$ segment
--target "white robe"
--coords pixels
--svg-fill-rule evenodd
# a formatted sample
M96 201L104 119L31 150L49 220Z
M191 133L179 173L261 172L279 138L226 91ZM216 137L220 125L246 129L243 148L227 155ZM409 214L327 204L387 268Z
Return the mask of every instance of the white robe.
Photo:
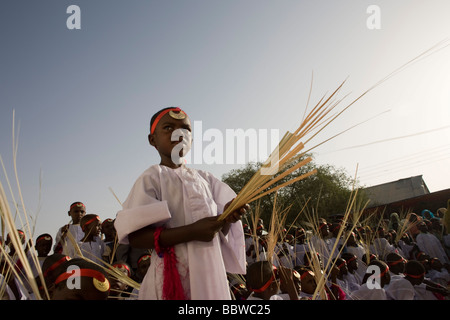
M386 289L386 293L389 300L414 300L415 296L415 290L413 285L405 278L400 276L401 277L392 278L387 288Z
M117 213L115 224L118 236L119 243L128 244L128 235L148 225L159 226L165 225L168 229L191 224L205 217L221 214L226 203L233 199L236 195L230 187L207 172L192 169L182 166L176 169L172 169L161 165L153 165L138 178L123 205L123 209ZM220 299L231 299L226 272L237 274L246 274L245 243L242 222L233 223L226 237L220 231L213 240L209 242L193 241L176 245L175 250L178 261L177 266L187 299L199 300ZM151 264L142 282L139 293L139 299L144 300L162 299L163 271L164 261L154 253L151 257Z
M303 257L304 257L305 252L309 251L308 250L308 247L306 243L301 244L297 243L296 243L294 247L295 265L296 266L304 265Z
M387 254L392 253L398 253L396 249L393 245L391 245L387 239L383 238L376 238L373 240L373 244L369 247L371 248L371 252L377 255L378 255L379 259L384 260Z
M436 236L430 233L421 233L416 236L416 243L420 250L423 251L427 254L432 258L435 257L439 259L443 264L450 262L441 243Z
M96 263L103 264L103 258L105 251L106 246L104 242L98 237L94 237L94 241L82 242L83 241L78 242L78 245L81 252L83 256L89 259L94 261ZM76 256L76 254L73 255Z
M0 300L4 300L2 299L5 298L5 300L16 300L16 298L13 292L10 288L3 275L3 274L0 273L0 287L1 291ZM6 298L5 296L6 293Z
M70 257L74 257L76 250L71 240L70 240L68 235L67 234L63 240L61 238L62 234L61 232L61 228L60 228L57 233L53 250L56 250L57 246L58 246L59 242L62 242L62 246L63 250L62 253ZM81 240L85 235L80 225L78 224L69 224L68 233L70 233L75 241L77 243L81 241Z
M325 239L319 236L315 235L311 237L310 243L316 252L320 254L321 260L324 266L326 266L330 258L331 250L334 245L334 243L332 243L330 239L326 238Z
M366 283L362 284L359 289L351 293L349 300L387 300L387 296L384 288L369 288Z

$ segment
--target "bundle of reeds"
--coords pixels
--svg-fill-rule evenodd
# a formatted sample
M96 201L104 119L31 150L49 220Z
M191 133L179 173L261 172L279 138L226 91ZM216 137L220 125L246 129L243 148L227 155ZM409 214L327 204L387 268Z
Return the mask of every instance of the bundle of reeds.
M304 179L316 173L316 169L299 176L294 178L290 178L290 174L309 163L312 159L308 157L294 165L295 160L306 154L303 150L304 144L309 141L335 119L338 115L330 116L331 111L338 105L341 100L335 101L335 97L345 83L345 81L328 97L324 96L306 116L297 129L292 133L287 131L278 145L259 169L246 184L228 208L223 213L219 219L225 219L232 212L246 204L251 203L264 196L272 193L284 187L293 183ZM273 185L286 177L286 182L276 186ZM309 140L304 140L309 136Z

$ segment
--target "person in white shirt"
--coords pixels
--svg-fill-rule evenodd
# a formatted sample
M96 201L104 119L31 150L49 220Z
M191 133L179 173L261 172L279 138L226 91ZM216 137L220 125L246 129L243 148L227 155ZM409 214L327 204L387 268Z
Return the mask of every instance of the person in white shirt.
M436 257L443 263L450 263L450 261L441 243L437 237L431 233L429 233L428 227L424 221L420 221L418 225L420 232L416 237L416 243L420 250L424 252L431 257Z
M363 278L359 275L357 271L359 266L358 265L358 261L356 255L353 254L349 252L342 252L341 257L346 261L348 273L344 275L344 279L346 280L348 287L349 292L351 292L355 291L359 289L362 283Z
M309 251L308 246L306 242L306 233L304 229L300 227L295 230L294 249L294 254L295 260L294 265L296 266L300 266L304 264L303 258L305 253Z
M315 234L311 237L310 242L311 246L313 247L315 251L319 253L324 264L330 260L331 256L331 250L334 243L332 243L329 237L330 233L328 224L325 219L321 218L319 222L317 234Z
M105 255L105 250L106 244L100 239L101 229L101 222L99 216L95 214L87 214L80 220L80 225L84 233L84 237L78 243L79 251L81 255L99 264L103 265L103 263L109 259ZM78 256L78 252L73 252L72 255L74 257Z
M386 291L389 300L414 300L416 297L416 292L414 286L420 285L423 282L425 274L425 269L423 265L419 262L415 260L410 260L406 263L404 273L404 277L399 277L395 279L389 285Z
M362 259L366 253L365 249L357 238L355 232L350 232L350 233L345 244L345 251L343 252L347 252L352 254L356 256L357 262L357 268L355 271L357 275L357 276L360 280L360 285L365 273L366 265L363 261Z
M385 287L390 284L391 278L389 272L389 268L385 262L378 260L374 260L370 262L370 263L363 279L362 284L358 290L353 291L350 295L350 300L387 300L387 293Z
M82 217L86 214L86 205L78 201L71 204L69 209L68 214L71 218L71 223L64 226L59 229L55 238L55 243L53 249L55 253L61 253L66 255L70 255L67 253L73 253L75 250L73 241L78 242L84 237L84 233L80 226L80 221Z
M208 172L191 169L184 165L183 158L189 150L192 141L190 121L185 112L178 108L165 108L155 114L150 123L149 143L157 150L161 159L160 164L151 166L137 179L114 222L119 243L129 244L133 247L155 250L151 257L151 263L139 291L139 300L162 299L190 299L194 300L231 299L227 277L227 273L245 274L246 270L245 241L241 219L250 206L246 205L231 213L225 220L218 218L236 196L235 192L227 185Z
M385 237L385 230L383 227L379 227L377 231L376 236L373 240L371 247L370 245L371 250L369 250L381 258L379 259L385 259L386 255L389 253L393 252L397 252L396 248L391 244L389 242Z

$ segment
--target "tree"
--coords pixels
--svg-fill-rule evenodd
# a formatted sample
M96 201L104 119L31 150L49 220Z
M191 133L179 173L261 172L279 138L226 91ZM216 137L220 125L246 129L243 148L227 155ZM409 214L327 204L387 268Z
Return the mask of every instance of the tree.
M354 182L352 178L342 169L338 169L331 165L323 165L317 166L312 155L304 155L312 157L314 160L294 172L290 176L280 180L275 185L281 184L289 179L295 178L312 170L317 168L317 173L307 178L291 184L279 190L276 196L276 200L278 205L283 208L290 208L287 212L286 224L288 225L294 222L303 208L313 212L320 217L327 218L333 215L344 214L351 196ZM248 163L242 168L232 170L222 176L222 181L227 183L237 194L244 186L257 171L260 167L262 163ZM269 194L252 204L253 210L257 205L260 211L261 217L265 222L270 220L273 210L275 194ZM360 193L359 198L366 196ZM298 162L304 159L304 157L297 160Z

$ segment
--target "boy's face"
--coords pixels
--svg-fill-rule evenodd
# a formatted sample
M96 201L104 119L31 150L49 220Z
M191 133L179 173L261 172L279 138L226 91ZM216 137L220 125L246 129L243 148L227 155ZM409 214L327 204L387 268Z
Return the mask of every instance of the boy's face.
M105 235L112 237L114 237L116 233L116 231L112 222L106 222L101 226L101 230Z
M348 269L353 270L357 270L358 268L358 262L356 258L356 256L354 256L354 259L352 261L348 262L347 267Z
M35 248L38 253L38 256L43 257L47 256L48 254L51 250L52 245L52 241L50 240L42 240L37 243L36 242Z
M82 217L86 214L86 210L84 206L73 206L68 213L71 217L74 224L79 224L80 221Z
M189 118L187 117L183 119L175 119L171 117L169 113L166 113L159 121L153 133L148 135L149 143L157 149L161 157L161 164L171 167L175 167L180 164L178 159L183 156L188 152L192 141L191 130L191 124ZM177 149L173 148L177 145Z
M328 236L329 232L329 228L328 224L324 223L321 227L320 230L322 237L324 237Z
M87 234L95 236L100 236L101 232L101 222L97 220L95 221L94 221L85 226L85 234Z

